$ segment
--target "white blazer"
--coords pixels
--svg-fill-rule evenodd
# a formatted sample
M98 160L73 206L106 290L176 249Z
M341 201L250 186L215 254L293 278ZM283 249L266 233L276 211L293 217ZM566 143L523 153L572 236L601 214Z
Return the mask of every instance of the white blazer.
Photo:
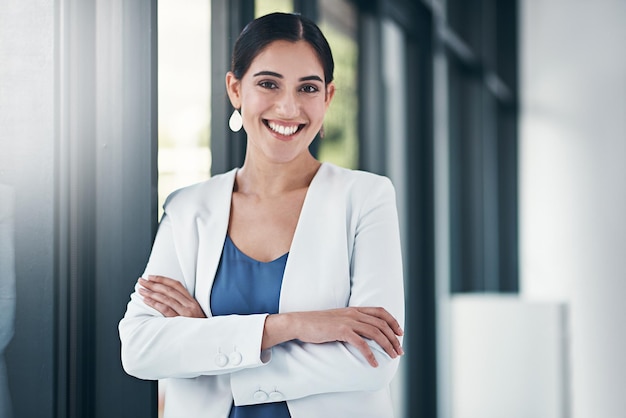
M236 169L202 183L179 190L170 196L164 206L165 210L144 275L162 275L181 281L197 300L209 318L203 319L181 317L167 318L143 303L136 287L119 326L122 349L122 363L127 373L142 379L166 379L165 418L227 418L233 401L237 406L286 400L292 418L394 417L388 386L398 367L398 359L392 359L374 342L368 341L379 363L374 369L352 345L339 342L320 344L305 343L295 340L260 351L265 315L235 315L211 317L210 294L227 232ZM320 167L308 190L289 252L280 295L280 312L319 310L352 306L383 306L404 326L404 301L400 241L394 188L387 178L364 172L348 170L326 163Z

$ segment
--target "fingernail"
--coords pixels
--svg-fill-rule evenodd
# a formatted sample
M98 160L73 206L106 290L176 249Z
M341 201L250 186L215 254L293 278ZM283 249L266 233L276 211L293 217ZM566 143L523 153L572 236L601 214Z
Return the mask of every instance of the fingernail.
M399 347L398 353L401 355L404 355L405 353L402 347Z

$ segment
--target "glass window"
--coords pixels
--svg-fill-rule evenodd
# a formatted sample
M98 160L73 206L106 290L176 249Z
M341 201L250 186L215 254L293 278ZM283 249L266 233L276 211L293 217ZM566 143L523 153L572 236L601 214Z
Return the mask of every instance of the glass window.
M211 158L209 133L210 129L210 3L204 0L187 0L183 3L172 0L159 0L158 5L158 157L159 177L158 181L159 207L160 212L165 198L175 189L207 179L210 175Z
M325 118L324 127L324 136L319 142L319 159L349 168L358 168L358 127L357 122L358 108L357 85L358 50L357 37L357 13L352 3L345 0L339 1L320 1L320 27L326 36L333 52L335 64L334 79L336 87L336 93Z
M259 17L273 12L293 12L294 8L293 4L293 0L257 0L255 3L255 17Z
M448 4L450 31L457 31L460 38L469 42L472 59L463 56L452 47L448 49L449 130L450 136L451 270L451 292L517 291L517 219L516 132L515 95L516 83L515 36L508 28L515 20L515 9L510 2L500 4L497 10L491 7L491 0L483 0L473 9L464 2L453 1ZM491 38L496 29L502 34L495 43ZM485 40L476 44L472 39ZM476 33L466 32L469 27ZM503 76L494 70L501 70Z
M464 42L478 55L481 51L481 32L484 16L484 0L448 0L446 3L446 16L448 25L460 38Z

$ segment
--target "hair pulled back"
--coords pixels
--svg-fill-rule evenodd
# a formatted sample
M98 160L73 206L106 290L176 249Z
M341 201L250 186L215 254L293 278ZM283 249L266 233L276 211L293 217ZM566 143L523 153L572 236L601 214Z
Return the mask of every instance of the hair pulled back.
M261 51L271 43L278 40L284 40L292 42L303 40L309 43L316 52L324 70L325 85L333 81L334 62L329 44L318 26L312 21L298 14L280 13L276 12L260 17L254 20L247 25L236 40L233 51L231 65L231 70L237 79L241 79L248 70L252 62Z

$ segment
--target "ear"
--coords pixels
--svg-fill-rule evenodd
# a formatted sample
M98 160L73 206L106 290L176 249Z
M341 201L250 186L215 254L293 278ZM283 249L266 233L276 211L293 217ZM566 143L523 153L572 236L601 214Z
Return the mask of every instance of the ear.
M229 71L226 75L225 81L226 83L226 90L232 105L235 109L241 109L241 83L239 79L237 79L233 73Z
M325 106L326 110L327 110L334 96L335 92L335 85L333 81L326 86Z

